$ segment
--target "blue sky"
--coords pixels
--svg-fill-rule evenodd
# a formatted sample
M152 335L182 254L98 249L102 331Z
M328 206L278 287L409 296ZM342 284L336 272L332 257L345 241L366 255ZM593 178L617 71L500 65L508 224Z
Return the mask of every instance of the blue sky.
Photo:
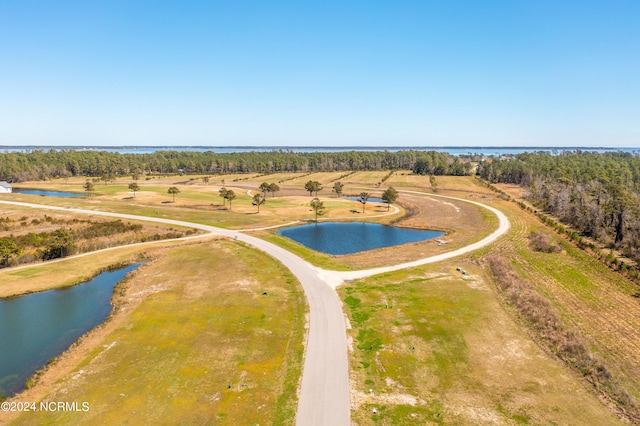
M203 145L532 146L573 146L640 147L640 2L635 0L514 0L424 1L384 0L352 1L170 1L156 0L52 1L0 0L0 145Z

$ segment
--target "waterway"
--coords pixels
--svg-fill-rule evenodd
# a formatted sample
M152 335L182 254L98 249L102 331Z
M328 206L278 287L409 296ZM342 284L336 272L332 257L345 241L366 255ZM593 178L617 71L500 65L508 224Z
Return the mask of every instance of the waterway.
M352 254L373 249L394 246L409 243L423 241L443 236L443 232L438 231L403 228L364 222L321 222L321 223L298 226L281 229L277 233L314 250L333 255L341 255Z
M104 321L112 310L110 301L115 286L129 273L140 265L133 265L114 271L102 273L90 281L71 287L34 293L11 298L0 299L0 396L11 396L23 390L26 382L37 370L62 353L82 335Z

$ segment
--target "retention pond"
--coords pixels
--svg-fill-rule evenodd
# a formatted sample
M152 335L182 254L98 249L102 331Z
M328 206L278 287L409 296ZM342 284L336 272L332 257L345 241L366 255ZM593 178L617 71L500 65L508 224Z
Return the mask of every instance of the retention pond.
M11 396L23 390L26 382L33 373L48 363L50 359L58 356L82 335L104 321L112 310L110 301L115 287L127 274L140 265L133 265L115 271L104 272L88 282L68 288L52 290L4 299L0 299L0 396Z
M403 228L364 222L323 222L306 225L285 228L276 232L279 234L314 250L333 255L346 255L374 249L399 245L409 243L423 241L443 236L443 232L438 231Z

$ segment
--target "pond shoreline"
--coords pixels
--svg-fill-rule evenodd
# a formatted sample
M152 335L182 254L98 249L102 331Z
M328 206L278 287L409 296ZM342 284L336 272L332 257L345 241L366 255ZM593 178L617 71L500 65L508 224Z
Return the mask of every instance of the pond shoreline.
M113 265L90 279L68 288L50 290L4 299L0 301L5 319L1 325L0 333L10 335L13 328L20 327L30 338L14 340L9 339L3 357L5 366L2 379L6 386L3 392L12 397L21 393L33 385L44 372L63 354L75 345L88 333L105 323L110 317L115 308L114 295L118 286L127 280L129 275L140 267L140 262L127 265ZM29 320L17 318L16 313L22 315L30 310L32 314ZM57 314L64 312L61 319ZM54 315L59 321L52 321ZM78 297L81 304L76 304ZM28 371L33 372L25 376Z
M446 232L385 225L363 221L348 222L332 221L330 222L319 222L280 229L276 233L281 236L294 241L310 249L329 255L335 256L356 254L377 249L394 247L406 244L422 242L445 236Z

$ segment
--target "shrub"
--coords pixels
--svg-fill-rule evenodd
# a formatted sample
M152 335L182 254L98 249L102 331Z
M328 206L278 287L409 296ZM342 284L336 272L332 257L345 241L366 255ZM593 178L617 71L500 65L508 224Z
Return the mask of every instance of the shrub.
M529 240L529 245L530 249L538 252L553 253L557 253L561 251L561 249L559 245L551 240L551 237L547 234L541 231L537 231L531 233L528 238Z

